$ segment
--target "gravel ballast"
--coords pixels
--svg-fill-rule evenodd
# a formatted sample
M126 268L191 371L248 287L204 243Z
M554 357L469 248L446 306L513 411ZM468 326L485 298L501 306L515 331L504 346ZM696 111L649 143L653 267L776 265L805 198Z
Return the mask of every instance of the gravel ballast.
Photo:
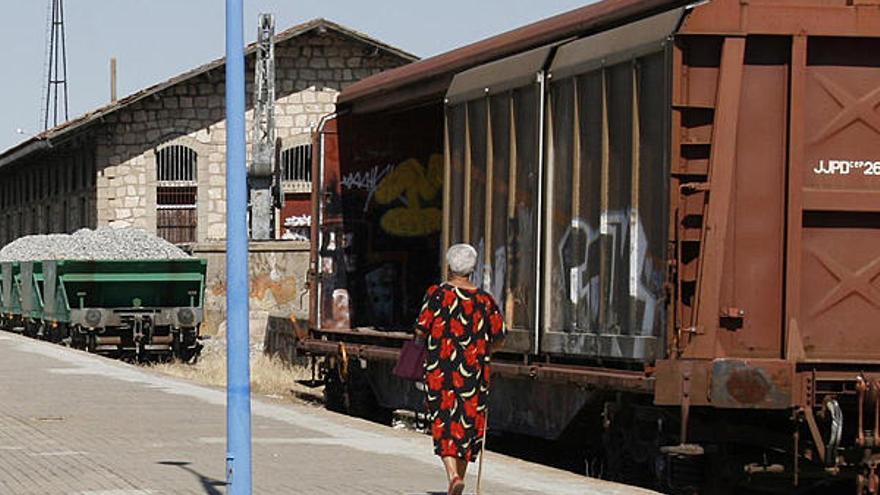
M0 249L0 262L10 262L56 260L118 261L129 260L166 260L191 258L188 254L176 246L141 229L101 227L95 230L82 229L71 235L63 234L35 235L20 238Z

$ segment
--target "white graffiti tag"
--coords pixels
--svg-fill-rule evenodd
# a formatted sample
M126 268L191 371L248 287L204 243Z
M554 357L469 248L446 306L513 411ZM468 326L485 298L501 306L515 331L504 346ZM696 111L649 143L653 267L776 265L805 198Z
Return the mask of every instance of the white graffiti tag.
M597 321L601 288L598 262L595 258L599 251L590 249L605 237L610 245L610 271L607 282L607 307L614 308L615 288L619 275L618 260L627 260L629 265L628 293L629 297L644 304L644 309L641 321L641 335L652 335L660 297L658 276L662 276L662 271L656 267L648 254L647 237L636 211L603 212L598 230L582 219L575 217L561 239L558 254L563 279L568 281L567 291L572 305L585 301L589 309L590 321ZM575 265L566 261L565 247L578 232L585 238L577 240L586 246L582 261ZM591 269L595 275L588 277Z
M311 226L311 222L312 218L311 215L305 214L303 215L298 215L287 217L284 222L285 227L300 227Z
M372 199L375 194L382 179L392 171L393 167L392 165L379 166L377 165L366 171L353 172L343 176L341 183L342 187L348 189L359 189L369 192L364 205L364 212L366 212Z

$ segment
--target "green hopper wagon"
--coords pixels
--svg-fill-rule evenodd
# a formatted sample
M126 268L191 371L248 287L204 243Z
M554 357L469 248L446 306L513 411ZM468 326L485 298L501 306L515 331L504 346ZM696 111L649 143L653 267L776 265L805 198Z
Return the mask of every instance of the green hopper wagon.
M201 346L198 340L200 326L204 316L203 306L206 270L206 261L198 259L178 259L174 260L122 261L47 261L42 264L44 280L43 319L49 334L69 341L72 346L96 352L115 354L133 353L141 360L148 355L172 353L180 359L189 360L197 356Z
M6 329L6 315L5 311L6 303L6 292L4 288L5 286L3 273L2 264L0 264L0 329Z
M19 263L18 284L19 300L24 331L26 335L35 337L43 335L42 317L43 313L43 275L41 262L28 261Z
M24 324L22 316L19 283L19 264L14 262L2 262L0 268L0 299L0 326L8 330L18 330L22 329Z

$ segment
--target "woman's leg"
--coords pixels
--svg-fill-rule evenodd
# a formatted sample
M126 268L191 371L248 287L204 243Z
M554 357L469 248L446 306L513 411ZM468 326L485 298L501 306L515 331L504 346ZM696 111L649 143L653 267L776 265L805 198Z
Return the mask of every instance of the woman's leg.
M459 458L455 458L456 467L456 471L459 477L463 480L465 479L466 471L468 466L468 462L464 459Z
M447 456L442 457L442 461L446 470L448 481L452 481L456 476L461 476L458 474L457 463L458 459L455 457Z

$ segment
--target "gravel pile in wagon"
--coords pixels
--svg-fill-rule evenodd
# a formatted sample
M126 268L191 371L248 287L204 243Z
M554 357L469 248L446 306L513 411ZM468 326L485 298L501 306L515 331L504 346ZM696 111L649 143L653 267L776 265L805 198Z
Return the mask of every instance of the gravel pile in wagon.
M167 241L140 229L103 227L95 230L82 229L70 235L66 234L32 235L20 238L0 249L0 262L10 262L56 260L115 261L138 260L166 260L191 258L187 253Z

